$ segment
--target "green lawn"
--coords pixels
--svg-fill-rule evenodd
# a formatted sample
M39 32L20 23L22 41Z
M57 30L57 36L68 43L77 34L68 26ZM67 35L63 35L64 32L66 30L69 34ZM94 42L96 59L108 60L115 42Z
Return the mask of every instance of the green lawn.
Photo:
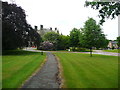
M2 82L3 88L16 88L20 87L23 82L31 75L32 75L32 74L36 69L40 67L40 66L43 62L46 56L44 53L44 55L40 55L40 53L36 52L22 51L18 50L20 51L7 51L2 54L6 54L7 55L3 55L2 60L2 71L3 69L2 74Z
M113 49L115 50L102 50L106 52L111 52L118 53L118 49ZM120 53L120 52L119 51L119 53Z
M97 55L93 55L93 57L90 57L89 54L72 53L54 53L59 57L63 70L63 74L65 82L66 83L64 83L67 88L117 88L118 82L118 57L114 56Z

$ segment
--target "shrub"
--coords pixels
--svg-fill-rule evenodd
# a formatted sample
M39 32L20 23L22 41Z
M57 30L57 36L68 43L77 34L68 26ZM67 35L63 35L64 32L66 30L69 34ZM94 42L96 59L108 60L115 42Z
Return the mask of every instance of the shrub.
M83 52L87 52L89 51L85 48L75 47L70 47L70 51L74 51Z
M54 45L52 45L54 44L48 41L44 41L41 45L39 49L46 50L53 50Z

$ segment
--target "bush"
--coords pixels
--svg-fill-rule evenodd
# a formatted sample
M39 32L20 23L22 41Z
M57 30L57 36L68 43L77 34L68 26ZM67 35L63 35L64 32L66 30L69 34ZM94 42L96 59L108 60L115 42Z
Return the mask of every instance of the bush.
M112 50L116 49L114 48L116 47L112 46Z
M83 52L87 52L86 48L74 47L70 47L70 51L74 51Z
M54 46L53 43L52 43L48 41L44 41L40 46L40 48L38 49L45 50L53 50Z

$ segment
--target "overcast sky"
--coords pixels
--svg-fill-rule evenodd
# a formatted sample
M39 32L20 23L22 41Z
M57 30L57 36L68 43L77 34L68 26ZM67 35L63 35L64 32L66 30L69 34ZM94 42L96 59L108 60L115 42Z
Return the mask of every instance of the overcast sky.
M69 35L69 33L74 27L79 29L83 27L85 21L90 17L94 18L98 23L100 19L98 16L98 11L91 9L93 8L88 7L84 7L85 0L14 0L17 5L22 7L25 11L27 16L27 19L28 23L32 25L33 28L35 24L36 25L37 25L39 30L41 24L45 27L43 28L48 28L52 27L54 29L56 26L59 30L59 32L65 35ZM103 25L102 28L101 26L103 33L107 35L107 39L114 40L115 40L118 35L118 18L117 18L113 20L108 19ZM2 0L4 1L8 1L9 2L13 0Z

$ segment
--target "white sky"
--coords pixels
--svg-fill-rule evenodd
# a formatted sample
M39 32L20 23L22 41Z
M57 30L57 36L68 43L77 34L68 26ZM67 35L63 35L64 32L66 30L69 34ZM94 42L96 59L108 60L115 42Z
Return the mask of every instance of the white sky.
M27 15L27 20L29 24L31 24L34 29L34 25L37 25L39 30L41 24L46 28L52 27L54 29L56 26L59 29L60 33L61 33L65 35L69 35L70 32L74 27L79 29L83 27L85 21L90 17L94 18L97 22L100 20L98 16L98 11L91 9L93 8L88 7L84 7L85 0L15 0L15 2L17 5L22 7L25 11L28 16ZM102 27L104 34L106 34L107 39L114 40L115 40L118 35L118 18L117 18L113 20L108 19L103 25ZM2 0L4 1L8 1L9 2L13 0Z

